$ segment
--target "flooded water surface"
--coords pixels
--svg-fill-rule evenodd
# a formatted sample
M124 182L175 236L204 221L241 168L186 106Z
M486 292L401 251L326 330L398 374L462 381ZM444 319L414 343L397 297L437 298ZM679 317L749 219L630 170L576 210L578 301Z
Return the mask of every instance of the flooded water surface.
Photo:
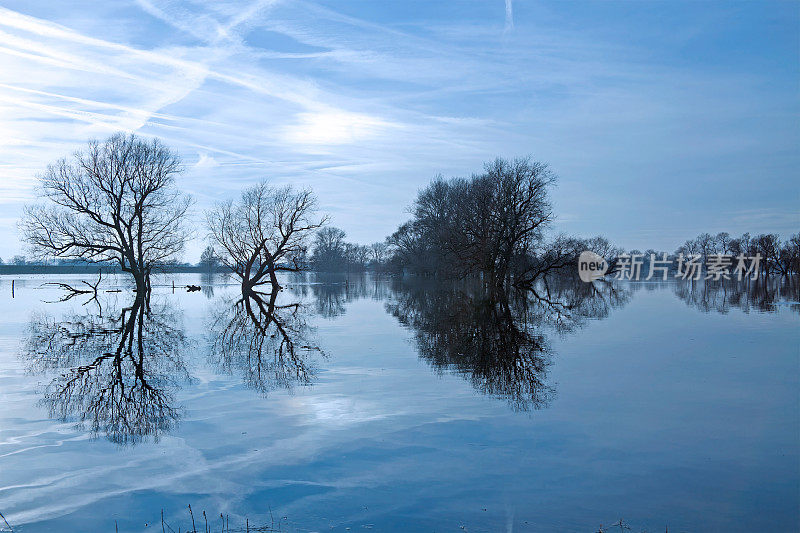
M796 288L777 282L766 286L659 284L561 284L523 295L486 295L472 287L353 276L308 276L285 279L281 293L242 296L239 286L222 276L186 274L158 277L150 304L137 300L123 278L104 278L97 300L86 294L72 296L55 282L85 287L95 276L16 276L13 299L10 277L0 279L0 511L15 531L161 531L162 521L175 531L195 526L220 531L227 519L230 530L253 525L289 531L594 531L622 520L636 531L800 531L800 310Z

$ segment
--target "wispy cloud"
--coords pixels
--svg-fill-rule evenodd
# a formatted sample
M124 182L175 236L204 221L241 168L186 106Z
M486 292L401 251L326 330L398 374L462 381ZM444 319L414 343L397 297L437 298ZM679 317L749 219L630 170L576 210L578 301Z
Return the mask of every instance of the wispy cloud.
M798 128L784 111L797 108L792 83L765 79L757 68L709 68L665 55L668 43L647 44L650 32L628 41L563 4L471 5L444 19L434 11L395 9L391 17L349 2L330 8L312 2L236 1L206 4L177 0L138 0L135 14L112 3L79 19L68 9L17 11L0 7L0 203L4 220L13 220L26 200L33 198L34 175L53 159L69 153L91 137L102 137L119 129L160 136L181 152L188 165L181 184L199 199L199 208L220 197L236 194L243 185L262 178L314 187L324 206L356 240L379 240L405 217L404 208L432 174L464 174L477 170L490 156L530 154L550 162L563 179L554 196L561 209L572 214L564 230L606 234L621 241L636 237L635 226L654 227L654 205L661 201L688 207L723 201L710 188L692 189L692 197L674 191L723 174L738 192L758 201L760 209L791 210L780 198L798 197L786 177L797 160ZM762 196L748 184L747 158L770 162L770 176L760 178L783 189L779 197ZM695 15L676 48L719 29ZM0 256L17 252L13 225L0 220ZM608 218L604 206L622 205L639 202L628 214ZM652 199L644 192L667 182L673 187ZM736 208L734 196L723 195L726 209ZM116 17L128 22L112 33ZM711 222L702 214L695 225Z

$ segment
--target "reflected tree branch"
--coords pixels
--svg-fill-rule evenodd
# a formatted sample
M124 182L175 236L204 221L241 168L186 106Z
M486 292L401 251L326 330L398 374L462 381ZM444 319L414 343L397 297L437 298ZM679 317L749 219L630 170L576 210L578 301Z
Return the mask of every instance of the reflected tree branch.
M177 313L166 306L153 307L149 313L143 294L130 305L107 317L91 315L72 315L58 320L46 315L35 316L30 323L23 354L30 372L56 375L45 387L42 401L52 417L64 420L76 420L80 426L87 426L94 435L103 434L114 443L135 444L148 435L156 438L173 428L181 416L181 408L174 406L173 391L179 387L179 383L190 379L181 354L189 343L178 323Z
M312 383L316 370L309 356L313 353L324 354L310 339L312 331L306 321L303 306L296 302L282 304L278 302L279 291L273 290L270 294L250 290L245 292L237 301L222 301L210 323L211 347L211 358L214 364L228 373L239 373L248 387L264 393L277 388L291 389L296 385L308 385Z

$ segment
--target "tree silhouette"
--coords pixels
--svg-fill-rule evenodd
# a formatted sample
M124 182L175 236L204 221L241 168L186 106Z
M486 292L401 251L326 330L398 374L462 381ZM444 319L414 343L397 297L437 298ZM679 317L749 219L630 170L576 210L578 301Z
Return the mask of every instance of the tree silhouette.
M180 158L155 139L149 142L132 135L118 133L103 142L91 141L85 150L76 152L71 159L64 158L51 165L40 178L42 193L52 204L26 207L21 227L24 238L39 255L47 257L76 258L94 262L115 262L124 271L133 275L138 293L147 294L149 303L150 275L154 266L174 258L183 248L189 234L184 225L184 217L191 203L189 197L181 194L174 188L175 176L181 171Z
M244 191L239 201L221 203L207 212L206 216L211 238L219 248L219 259L240 278L244 294L258 286L269 283L278 288L277 272L282 271L296 272L302 269L300 259L305 253L307 239L311 232L325 224L326 218L314 218L316 207L316 199L310 190L294 191L291 187L274 188L263 182Z

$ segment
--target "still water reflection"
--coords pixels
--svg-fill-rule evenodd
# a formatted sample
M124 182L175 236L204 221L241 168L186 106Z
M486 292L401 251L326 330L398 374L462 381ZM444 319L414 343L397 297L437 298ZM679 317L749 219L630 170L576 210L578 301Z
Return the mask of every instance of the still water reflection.
M419 355L438 371L453 371L464 376L479 392L505 399L513 409L524 410L546 407L554 396L555 387L547 383L547 370L553 355L547 336L555 331L564 333L575 330L588 319L606 318L611 308L622 306L629 296L628 289L608 283L587 284L571 280L552 280L549 284L525 292L488 293L479 286L460 284L394 283L393 298L386 306L387 311L415 333L416 347Z
M180 408L175 405L174 390L190 379L183 357L189 343L181 327L180 313L167 302L158 302L148 310L141 299L135 299L130 305L120 308L108 304L105 314L70 314L57 319L47 314L37 314L32 318L21 356L32 373L54 375L42 391L42 403L48 408L49 416L62 420L74 420L94 434L102 434L115 443L132 445L148 435L156 438L174 427L181 415Z
M306 306L292 297L284 298L284 303L278 303L278 291L268 294L251 291L233 298L221 298L213 309L209 328L210 348L209 359L214 367L224 372L240 375L248 387L264 393L275 388L291 389L295 385L310 385L316 372L312 355L322 353L312 339L313 329L308 325Z
M796 503L800 495L800 411L797 404L800 295L796 281L626 284L553 281L526 293L491 294L467 283L435 284L357 276L299 276L285 279L287 289L273 294L243 294L223 276L200 275L161 279L149 310L129 294L122 280L112 279L97 302L58 302L58 290L37 277L17 281L17 298L0 300L5 316L0 332L0 512L24 531L114 531L146 531L162 508L169 522L182 524L186 505L267 523L267 507L286 518L285 529L309 530L369 527L381 530L530 530L589 531L625 516L637 528L720 531L760 523L761 494L770 494L773 530L791 530L800 524ZM200 283L200 294L171 288Z

